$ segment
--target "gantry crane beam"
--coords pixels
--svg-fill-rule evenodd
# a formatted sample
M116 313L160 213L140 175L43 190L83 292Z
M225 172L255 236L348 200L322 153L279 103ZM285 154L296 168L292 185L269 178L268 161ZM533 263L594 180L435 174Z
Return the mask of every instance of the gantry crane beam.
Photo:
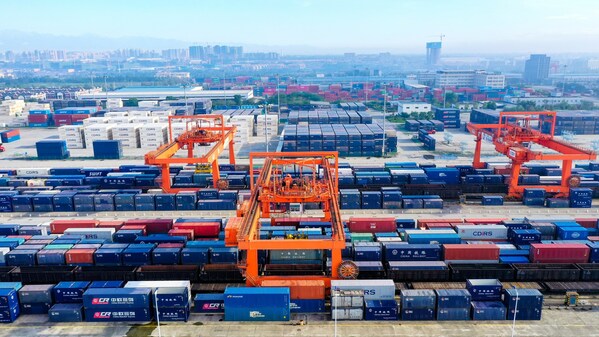
M577 160L594 160L597 156L595 152L588 150L555 138L554 137L557 113L553 111L544 111L540 112L500 112L498 124L479 124L467 123L467 130L476 136L475 140L476 144L472 167L479 168L485 168L485 163L481 161L481 154L482 142L484 138L492 142L495 147L496 151L510 158L512 163L511 167L512 171L509 186L508 196L515 198L521 198L525 189L530 187L543 188L548 192L555 193L557 197L568 196L570 187L576 186L580 181L579 177L572 176L572 161ZM518 178L522 165L530 161L562 161L562 180L559 186L550 185L532 186L518 185ZM539 122L539 128L544 123L551 123L550 133L546 134L534 129L530 122ZM537 144L556 153L546 153L530 149L530 144Z
M231 226L235 226L236 238L228 238L227 245L237 245L240 251L245 252L245 261L240 264L248 285L259 286L262 280L271 279L289 279L289 276L259 276L258 250L331 250L332 270L331 275L305 276L293 276L297 279L323 280L328 287L331 279L340 278L339 271L342 261L341 251L345 248L345 236L337 198L338 190L338 152L311 152L283 153L275 152L273 153L250 153L250 165L251 197L245 204L239 214L242 218L237 218ZM260 219L269 215L270 205L275 204L294 202L325 202L323 221L330 221L332 225L332 237L325 239L304 239L262 240L259 235L260 227ZM303 187L282 186L280 176L283 171L276 168L288 165L296 165L323 168L323 178L317 179L312 172L314 179L304 185L305 198L300 196ZM255 182L253 171L254 160L259 158L265 160ZM316 191L312 189L318 187Z
M225 151L225 147L229 147L229 164L235 164L234 145L234 137L236 130L236 126L225 126L223 115L194 115L192 116L169 116L169 143L160 147L156 150L148 152L145 156L145 163L151 165L159 165L161 168L161 186L164 191L168 193L176 193L182 191L198 190L198 188L173 188L170 176L170 164L185 164L189 165L200 164L210 164L214 187L219 187L220 175L220 171L218 165L218 157ZM186 122L186 130L177 137L174 137L172 123L176 120L181 120ZM197 145L205 145L210 143L211 147L206 154L200 157L194 157L194 147ZM173 157L182 149L187 149L187 157Z

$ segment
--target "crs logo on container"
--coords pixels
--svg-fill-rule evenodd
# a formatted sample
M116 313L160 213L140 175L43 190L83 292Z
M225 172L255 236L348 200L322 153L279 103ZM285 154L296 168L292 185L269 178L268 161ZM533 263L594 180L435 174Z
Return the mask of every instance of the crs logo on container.
M225 306L224 305L223 303L204 303L202 307L203 310L218 310Z
M580 237L580 233L578 232L572 232L571 234L571 238L575 239Z
M93 298L92 301L92 305L106 305L110 303L110 299L108 298Z
M110 319L111 317L111 312L95 312L93 317L95 318L93 319Z

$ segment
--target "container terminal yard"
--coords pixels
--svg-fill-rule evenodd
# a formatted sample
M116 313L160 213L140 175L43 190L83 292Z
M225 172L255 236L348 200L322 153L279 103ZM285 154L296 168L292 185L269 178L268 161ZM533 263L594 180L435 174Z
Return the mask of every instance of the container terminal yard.
M92 107L68 108L74 104L63 101L29 110L26 126L1 131L4 150L0 155L0 322L0 335L147 336L365 336L376 326L378 335L475 336L533 336L598 335L592 321L597 316L599 285L599 210L593 202L599 195L599 165L585 138L564 139L554 135L559 115L553 111L486 114L473 110L470 117L456 110L436 108L434 120L408 120L402 125L384 121L381 114L356 104L329 109L266 114L260 109L217 110L204 98L190 98L192 110L166 106L143 108L110 108L107 101ZM458 143L444 142L443 133L451 133ZM462 151L454 151L461 139L468 142Z

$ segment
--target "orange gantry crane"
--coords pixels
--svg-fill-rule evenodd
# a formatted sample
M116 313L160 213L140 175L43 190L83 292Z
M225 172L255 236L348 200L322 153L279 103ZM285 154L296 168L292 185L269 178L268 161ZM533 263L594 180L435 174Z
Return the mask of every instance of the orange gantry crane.
M243 203L242 207L238 210L238 217L230 219L226 226L225 241L228 246L238 246L242 259L239 265L248 286L260 286L263 280L299 279L304 280L322 280L329 288L331 279L357 277L358 269L352 261L342 261L342 251L345 247L345 236L338 203L338 152L270 152L268 153L250 153L251 198ZM332 238L320 239L290 238L269 240L260 238L260 218L270 218L273 213L284 212L276 209L278 205L293 203L322 203L322 221L332 222ZM332 269L330 275L264 276L259 274L258 250L331 250ZM284 174L284 168L290 166L299 168L299 177L294 178ZM253 171L255 159L263 159L263 164L255 181ZM319 177L319 168L323 170Z
M546 192L555 194L555 197L568 197L570 187L577 187L580 183L580 178L572 174L572 165L574 160L594 160L597 156L595 152L582 148L561 140L554 138L557 112L553 111L541 111L539 112L500 112L498 124L478 124L468 123L467 128L469 132L476 136L476 144L473 163L473 168L485 168L485 163L481 161L481 152L482 140L489 140L495 145L495 150L511 159L511 176L508 193L508 197L521 199L525 188L544 188ZM536 185L532 186L518 185L518 178L523 164L530 161L562 161L562 176L560 185ZM550 131L547 135L534 127L537 122L539 130L543 124L550 123ZM547 153L530 149L534 143L552 151Z
M170 164L182 164L193 165L204 164L211 165L211 171L213 178L213 186L219 188L227 188L226 180L221 180L218 163L218 158L228 144L229 156L229 164L235 164L234 145L234 135L236 130L236 126L225 126L223 115L194 115L192 116L169 116L168 122L169 126L169 143L162 146L155 150L150 152L145 155L145 163L149 165L159 165L161 168L161 186L164 191L168 193L176 193L182 191L198 190L195 188L173 188L171 184L170 169ZM173 121L181 121L185 122L186 127L185 131L175 138L173 133ZM210 150L204 155L199 157L194 156L194 146L211 146ZM174 157L180 149L187 149L187 157Z

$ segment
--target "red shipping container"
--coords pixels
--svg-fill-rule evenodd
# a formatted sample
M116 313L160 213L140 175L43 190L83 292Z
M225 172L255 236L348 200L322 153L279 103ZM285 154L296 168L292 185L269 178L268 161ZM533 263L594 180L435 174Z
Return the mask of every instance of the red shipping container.
M447 261L496 261L499 259L499 247L494 244L474 244L470 245L466 244L443 244L444 254L444 260Z
M161 243L157 245L157 248L182 248L186 245L183 243Z
M102 228L114 228L116 232L117 231L124 225L124 221L100 221L97 227Z
M173 220L171 219L135 219L131 220L127 220L124 225L146 225L146 230L148 234L156 234L161 233L166 234L172 228Z
M41 114L39 115L28 115L28 122L33 123L44 123L48 122L49 118L48 115Z
M463 220L465 221L463 222L474 224L472 225L492 224L501 224L503 220L508 220L505 218L468 218Z
M5 131L2 132L5 136L9 138L12 137L19 135L20 135L20 130L18 129L13 129Z
M448 223L427 223L425 226L426 229L432 230L437 229L451 229L452 227L452 225Z
M598 222L597 218L575 218L575 221L583 227L592 229L597 228L597 224Z
M348 227L350 232L361 233L369 233L390 232L394 232L398 229L394 218L359 218L351 217L348 222Z
M424 218L426 219L418 219L417 222L417 227L424 227L429 223L463 223L463 219L439 219L441 218L435 219L428 219Z
M50 230L52 234L63 234L66 229L71 228L96 228L99 222L98 220L53 220L50 225Z
M21 238L27 240L31 239L32 235L9 235L5 237L10 238Z
M65 255L66 263L71 265L86 264L94 264L94 255L95 249L91 248L87 249L78 248L76 249L71 249L67 251Z
M289 288L290 294L290 299L307 299L324 300L325 296L325 288L324 281L320 280L264 280L261 285L263 287L282 287Z
M587 240L588 239L590 241L594 242L599 241L599 236L588 236Z
M548 244L532 243L530 250L530 261L536 263L585 263L589 261L590 249L586 244Z
M122 230L143 230L143 234L144 236L147 234L146 229L146 225L129 225L125 224L119 229Z
M85 119L89 118L91 116L88 114L72 114L71 117L72 123L80 122L84 120Z
M194 230L192 229L172 229L167 233L171 236L183 236L187 238L187 240L192 241L194 240Z
M322 221L322 219L321 218L313 217L289 217L287 218L272 218L271 221L271 225L274 226L299 226L300 222L315 221L315 222Z
M67 125L71 125L72 123L72 119L71 115L55 115L54 120L55 125L58 126Z
M184 223L177 223L172 227L175 229L189 229L193 230L194 237L218 237L220 230L221 224L217 222L186 222Z

